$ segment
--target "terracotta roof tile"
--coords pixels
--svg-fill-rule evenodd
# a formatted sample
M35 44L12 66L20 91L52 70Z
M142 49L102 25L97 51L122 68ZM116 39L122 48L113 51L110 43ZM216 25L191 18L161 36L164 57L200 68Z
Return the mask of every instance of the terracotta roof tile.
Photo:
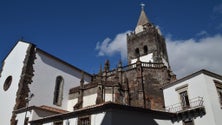
M43 110L44 110L48 111L62 114L66 113L70 112L69 111L57 108L44 105L41 106L37 108L39 108Z

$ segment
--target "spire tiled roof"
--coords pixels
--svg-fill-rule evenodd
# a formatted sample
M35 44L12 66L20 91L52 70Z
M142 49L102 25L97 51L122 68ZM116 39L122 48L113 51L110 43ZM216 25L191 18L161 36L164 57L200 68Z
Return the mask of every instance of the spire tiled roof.
M137 25L137 26L142 25L149 23L149 20L143 8L142 8L139 19Z

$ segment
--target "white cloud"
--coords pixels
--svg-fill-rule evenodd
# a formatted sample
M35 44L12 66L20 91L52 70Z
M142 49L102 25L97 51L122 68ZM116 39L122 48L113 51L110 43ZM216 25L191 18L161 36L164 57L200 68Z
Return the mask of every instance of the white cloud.
M222 29L222 23L220 24L215 28L219 30Z
M203 30L195 35L200 36L205 36L209 34L204 30Z
M109 38L104 39L102 43L98 42L97 41L96 50L100 51L98 52L98 56L103 56L108 55L106 56L111 56L117 53L120 53L122 59L126 59L127 55L127 50L126 46L127 48L126 41L126 34L131 32L129 31L125 31L127 32L117 34L115 38L113 39L115 40L112 40Z
M190 39L186 40L171 40L170 38L166 38L167 44L168 53L171 66L173 70L178 77L182 77L189 74L197 71L202 69L206 69L217 73L222 73L222 65L221 67L222 61L222 35L217 35L210 37L206 37L199 40Z
M216 73L222 74L222 35L218 34L219 35L201 37L202 39L197 40L190 38L192 39L182 40L172 40L170 35L167 36L166 39L168 54L171 67L174 72L178 77L176 78L180 78L192 73L200 70L203 69L209 70ZM99 52L98 53L99 56L112 56L119 53L121 54L122 59L126 60L127 56L126 34L130 31L126 31L128 32L117 34L114 40L107 38L101 43L98 42L96 48ZM203 33L200 32L201 36L207 32L205 31L201 32Z
M218 12L222 14L222 4L215 6L213 9L214 12Z

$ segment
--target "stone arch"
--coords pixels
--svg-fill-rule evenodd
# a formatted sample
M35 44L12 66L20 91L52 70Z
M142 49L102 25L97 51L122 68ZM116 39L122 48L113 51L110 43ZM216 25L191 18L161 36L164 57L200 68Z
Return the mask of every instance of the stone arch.
M135 51L135 56L138 57L140 56L140 53L139 48L136 48Z
M148 48L146 44L143 48L144 54L148 54Z

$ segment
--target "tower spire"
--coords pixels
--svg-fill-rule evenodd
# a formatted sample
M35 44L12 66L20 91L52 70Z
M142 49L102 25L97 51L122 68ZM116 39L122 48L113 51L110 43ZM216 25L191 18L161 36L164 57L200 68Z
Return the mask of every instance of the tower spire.
M143 3L139 4L141 5L141 11L140 16L138 21L137 26L142 25L149 23L149 19L148 19L144 10L145 4Z

